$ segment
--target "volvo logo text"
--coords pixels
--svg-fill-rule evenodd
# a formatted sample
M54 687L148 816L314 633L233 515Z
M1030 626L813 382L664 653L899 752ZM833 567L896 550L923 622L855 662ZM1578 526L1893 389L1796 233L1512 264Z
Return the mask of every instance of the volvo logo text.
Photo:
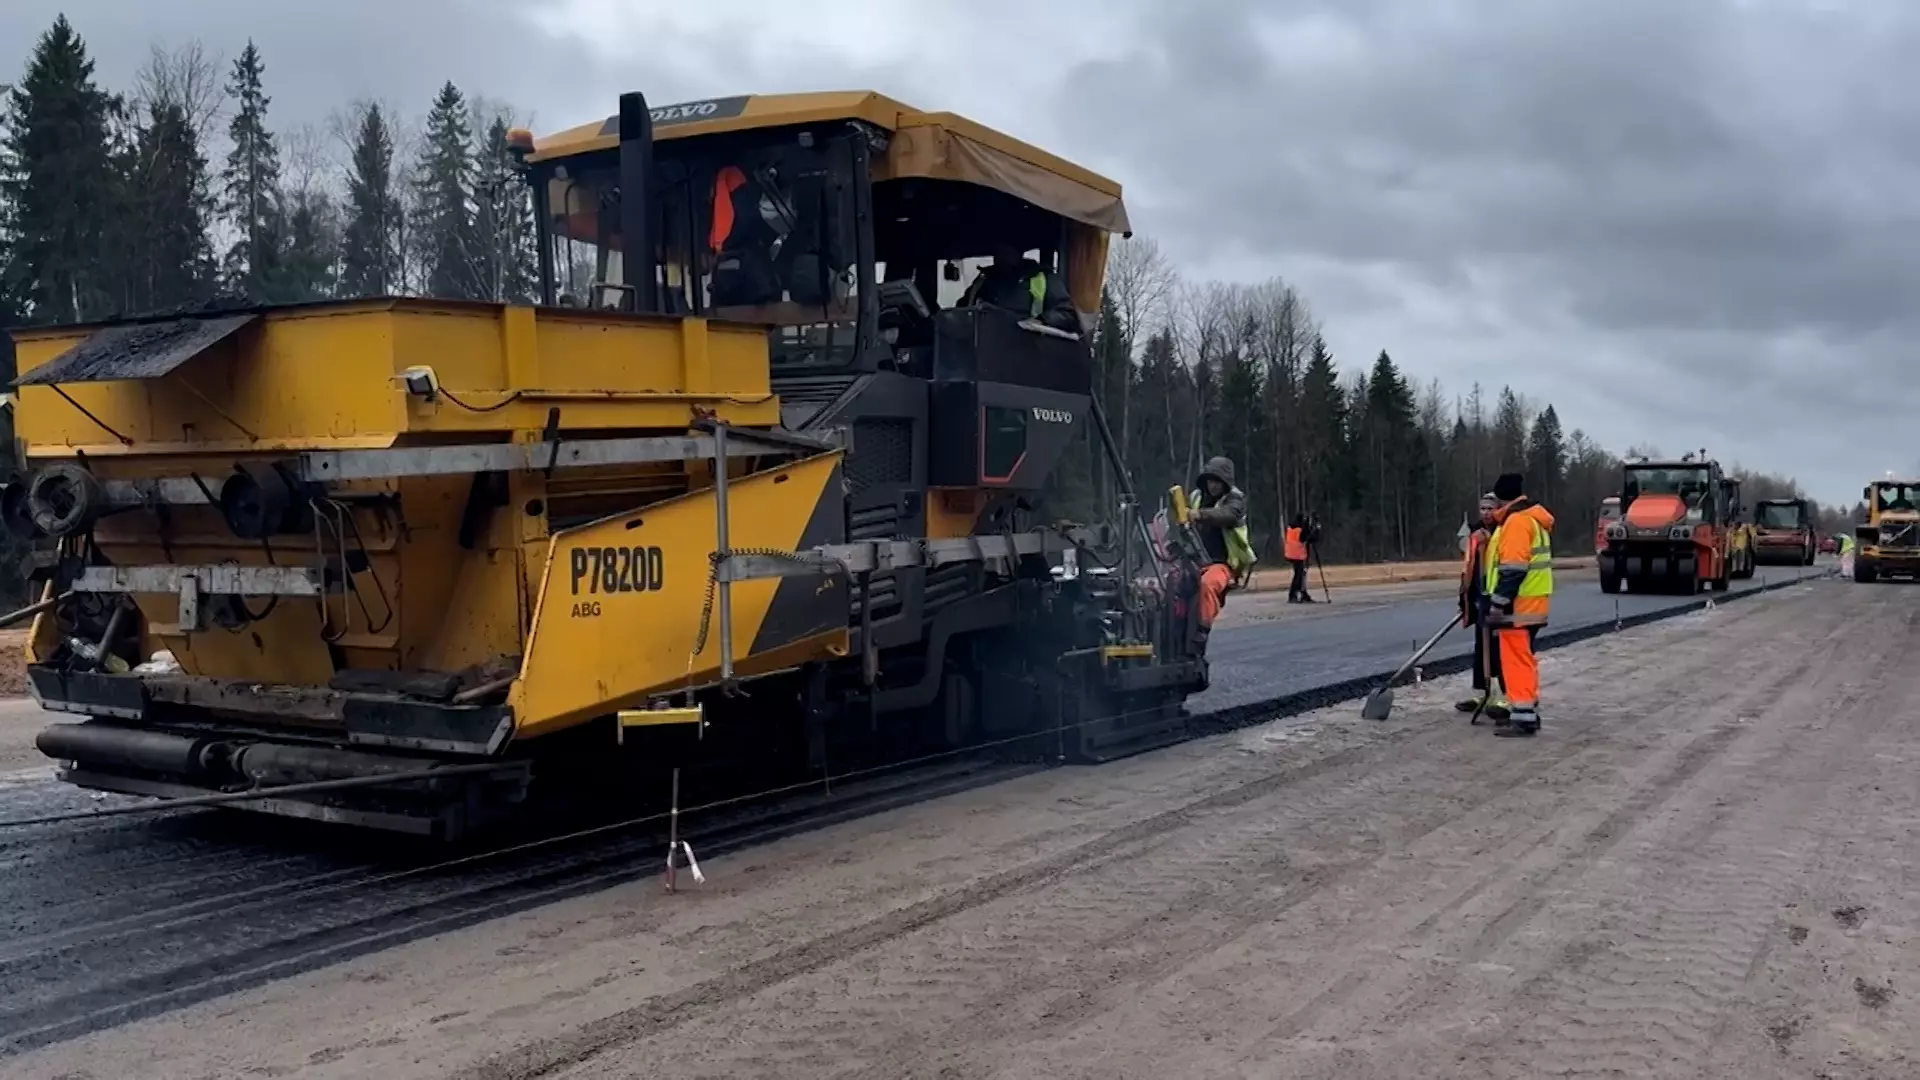
M651 109L650 114L654 123L667 123L709 118L715 117L719 110L719 103L712 101L698 102L672 105Z
M1070 411L1037 407L1032 407L1032 416L1037 421L1056 424L1072 424L1073 416Z

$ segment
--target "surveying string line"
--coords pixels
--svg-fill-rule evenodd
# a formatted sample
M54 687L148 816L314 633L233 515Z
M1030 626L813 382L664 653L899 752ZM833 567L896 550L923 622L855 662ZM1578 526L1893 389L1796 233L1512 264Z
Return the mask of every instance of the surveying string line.
M126 806L21 819L0 820L0 830L185 809L235 804L293 794L310 794L415 781L502 771L506 766L498 762L491 763L440 767L407 772L344 778L249 789L242 791L163 799Z
M526 853L569 842L668 821L670 809L405 869L298 889L271 899L288 900L376 886L476 864L498 857ZM1076 729L1162 710L1137 709L884 764L779 786L681 809L680 815L712 812L752 801L768 799L855 778L866 777ZM1330 706L1359 697L1386 676L1374 675L1186 718L1219 729L1195 735L1201 737ZM1613 631L1602 623L1571 629L1540 643L1545 650L1578 643ZM1699 609L1692 605L1646 612L1633 618L1635 627ZM1441 669L1440 677L1464 672L1469 665L1453 663L1467 658L1444 658L1430 666ZM1731 594L1736 597L1757 595L1810 579L1803 576L1764 587ZM57 817L51 820L73 820L109 816L108 811ZM140 806L156 811L173 808L180 800ZM0 827L38 823L34 821L0 822Z
M159 929L244 908L356 890L474 865L501 856L536 851L553 845L668 821L670 810L448 859L429 865L346 880L318 882L272 896L257 897L148 929ZM1328 706L1360 696L1383 676L1371 676L1188 718L1215 730L1194 732L1195 738ZM754 799L764 799L817 786L829 787L832 781L872 775L1022 740L1045 738L1047 729L1031 733L768 789L757 793L713 801L680 811L684 814L716 811ZM1569 630L1541 642L1542 648L1551 649L1604 635L1611 630L1603 623ZM750 846L771 834L788 835L788 825L754 829L751 821L742 823L749 831L730 840L729 847ZM634 878L644 875L654 856L642 852L655 838L633 841ZM1633 618L1635 626L1688 612L1688 607L1651 612ZM1442 675L1466 671L1465 658L1458 657L1435 662ZM1138 714L1146 709L1129 711L1050 729L1058 731ZM597 858L602 864L623 854L617 850ZM1766 590L1754 590L1735 595L1748 595ZM1781 582L1775 589L1796 582Z
M819 777L716 800L679 811L683 814L701 813L831 785L835 781L845 781L931 763L1115 721L1163 711L1164 705L1130 710L939 751L884 764ZM445 776L497 769L495 765L476 765L378 777L362 777L225 794L174 799L105 810L0 822L0 829L249 801L285 794L298 794L398 782L432 775ZM396 873L406 875L452 866L496 855L514 853L669 818L670 811L618 821ZM1349 684L1378 682L1381 676L1367 676L1322 688L1311 688L1275 701L1249 704L1248 709L1282 708L1286 698L1309 699L1320 695L1315 692L1341 690ZM1677 615L1696 608L1677 608L1645 613L1636 618L1636 626L1670 612ZM1590 637L1574 627L1566 632L1568 645ZM1763 586L1747 594L1769 591L1778 586ZM1210 713L1186 718L1205 722ZM1237 713L1238 709L1220 710L1221 715ZM1444 667L1448 662L1444 658L1433 666Z
M447 859L416 867L296 889L266 899L285 901L373 887L472 865L500 857L531 852L574 841L670 821L674 811L670 809ZM894 762L811 779L679 809L681 818L796 793L838 782L931 763L1021 741L1044 738L1063 728L1056 727L1008 738L989 741ZM391 782L412 774L396 774L392 777L351 777L351 782L327 781L218 796L204 796L144 803L128 807L0 823L0 828L89 820L95 818L250 801L233 796L269 797L282 792L328 790L357 786L373 786L373 781ZM1126 711L1063 726L1068 729L1126 718L1155 709ZM459 767L464 771L498 770L497 765ZM452 769L432 770L442 776L454 774Z

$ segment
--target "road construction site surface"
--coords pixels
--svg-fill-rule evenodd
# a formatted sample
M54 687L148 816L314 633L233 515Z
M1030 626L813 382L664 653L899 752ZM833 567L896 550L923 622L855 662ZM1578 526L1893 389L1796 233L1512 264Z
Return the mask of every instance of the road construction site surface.
M1452 581L1402 584L1368 589L1330 589L1330 601L1312 605L1286 605L1284 591L1232 595L1208 649L1213 684L1208 691L1189 700L1194 712L1230 708L1396 668L1447 621L1456 609L1457 586ZM1667 595L1603 594L1598 587L1597 571L1557 570L1550 633L1573 630L1697 602L1697 597ZM1795 578L1830 575L1830 562L1807 568L1761 567L1753 579L1730 583L1736 594ZM1471 653L1472 633L1456 630L1429 654L1435 660ZM1316 582L1315 600L1324 599Z
M429 874L413 873L422 857L382 839L243 814L188 812L159 819L134 817L0 835L0 1055L79 1036L507 912L549 897L547 875L565 878L575 890L617 881L652 868L595 864L586 871L556 856L564 872L516 861L510 872L492 863ZM1319 672L1319 683L1390 669L1447 614L1450 584L1338 590L1331 606L1289 607L1275 593L1238 596L1215 637L1215 689L1195 706L1240 702L1317 683L1293 670ZM0 709L0 819L118 804L54 782L47 764L13 768L36 757L26 742L50 717L18 702ZM1572 574L1563 574L1555 624L1612 618L1612 599ZM1685 597L1622 597L1622 610L1684 603ZM1093 777L1124 776L1124 765L1090 771ZM1727 608L1774 603L1771 596Z
M1827 580L1557 650L1543 657L1545 729L1533 740L1498 740L1450 710L1461 676L1403 689L1392 722L1362 722L1351 705L1089 769L1053 770L707 861L708 883L669 897L652 878L386 951L0 1062L15 1077L601 1078L606 1077L1136 1078L1716 1077L1854 1080L1920 1076L1920 877L1911 854L1920 819L1920 667L1920 590Z

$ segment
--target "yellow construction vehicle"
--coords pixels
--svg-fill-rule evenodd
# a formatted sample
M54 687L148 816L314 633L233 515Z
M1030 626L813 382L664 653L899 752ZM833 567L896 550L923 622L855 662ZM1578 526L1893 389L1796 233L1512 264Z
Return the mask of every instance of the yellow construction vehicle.
M1109 235L1129 230L1118 184L954 114L922 112L870 92L731 97L657 108L629 93L615 117L542 140L511 137L537 209L542 303L532 306L390 298L247 309L18 332L18 426L29 467L0 497L7 526L39 542L43 600L30 645L30 687L43 706L87 718L50 727L38 742L71 782L92 789L169 797L290 785L247 809L449 837L513 814L544 789L626 785L671 766L787 777L859 756L1032 740L1071 759L1100 760L1179 737L1185 698L1208 681L1193 629L1192 581L1156 559L1130 490L1115 521L1067 525L1048 515L1045 482L1076 436L1090 438L1126 476L1092 392L1088 331L1101 294ZM1002 274L1033 298L954 307L964 264L1011 249L1063 283L1078 320L1062 326L1049 279Z
M1866 520L1855 525L1858 550L1854 553L1853 575L1856 582L1871 583L1883 578L1901 577L1920 580L1920 480L1887 479L1869 484L1863 489L1862 497L1866 510Z

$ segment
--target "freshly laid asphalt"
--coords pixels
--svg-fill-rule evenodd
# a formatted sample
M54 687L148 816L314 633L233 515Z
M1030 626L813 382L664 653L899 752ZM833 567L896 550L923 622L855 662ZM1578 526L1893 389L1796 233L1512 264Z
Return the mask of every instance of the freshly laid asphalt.
M1208 648L1213 681L1207 692L1189 699L1189 709L1196 714L1242 706L1393 670L1450 619L1456 607L1450 595L1380 604L1362 598L1358 612L1342 611L1343 592L1336 587L1325 607L1300 617L1217 629ZM1700 602L1700 596L1603 594L1593 571L1557 570L1549 632L1582 628ZM1760 567L1752 579L1732 583L1731 593L1745 592L1785 580L1830 575L1830 565L1810 567ZM1435 660L1471 653L1472 635L1457 628L1428 655Z
M422 857L386 841L245 814L188 812L0 832L0 1060L12 1052L174 1008L244 984L284 975L532 902L518 900L570 875L611 882L639 871L597 860L587 875L556 860L545 865L418 871ZM1452 602L1443 595L1355 589L1316 609L1287 611L1286 617L1219 627L1212 641L1213 687L1188 703L1193 713L1234 709L1391 670L1450 616ZM1693 596L1604 596L1591 576L1563 570L1554 601L1553 627L1570 630L1698 602ZM0 821L115 804L53 781L50 768L0 774ZM1830 571L1767 568L1737 590ZM1471 639L1457 631L1432 653L1436 660L1468 652ZM653 868L658 853L632 860Z

